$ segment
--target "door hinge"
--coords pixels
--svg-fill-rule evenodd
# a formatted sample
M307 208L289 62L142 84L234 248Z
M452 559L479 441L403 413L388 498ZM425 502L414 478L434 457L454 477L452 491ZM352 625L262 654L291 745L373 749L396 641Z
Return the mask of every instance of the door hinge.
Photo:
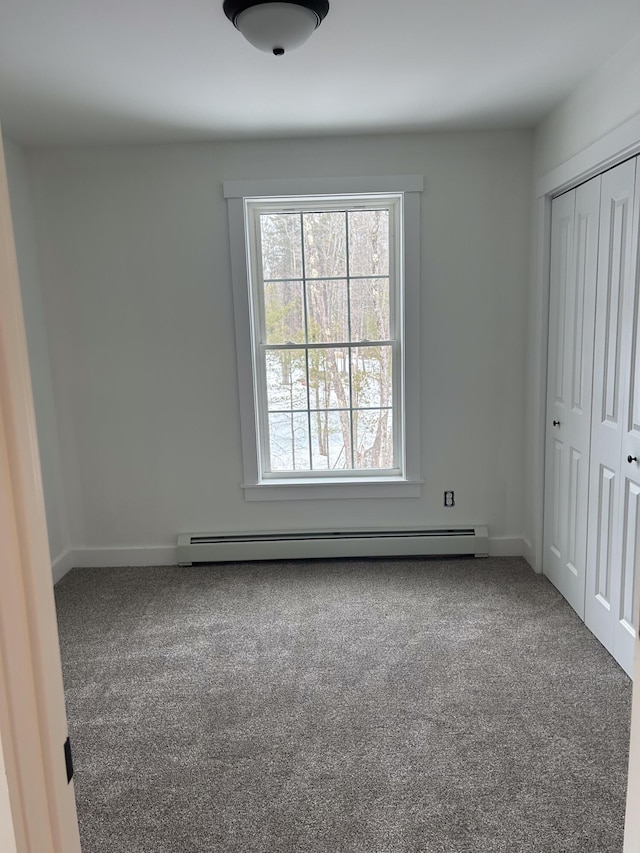
M68 736L64 745L65 766L66 765L67 782L69 783L73 777L74 772L73 767L73 763L72 758L70 740Z

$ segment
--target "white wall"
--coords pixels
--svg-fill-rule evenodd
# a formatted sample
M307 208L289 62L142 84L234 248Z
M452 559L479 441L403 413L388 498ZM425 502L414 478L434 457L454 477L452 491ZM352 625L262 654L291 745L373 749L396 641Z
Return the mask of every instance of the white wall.
M501 547L517 550L522 529L526 282L529 258L531 135L523 131L137 147L33 150L27 156L34 197L62 446L76 448L83 527L71 544L86 549L147 546L173 547L178 532L283 529L386 524L488 523L492 537L517 537ZM422 316L423 471L426 482L423 498L249 503L243 500L238 398L236 381L227 215L221 184L224 179L424 173ZM456 509L443 509L443 489L456 489ZM83 552L83 561L102 563L107 554Z
M5 138L4 147L23 303L38 433L50 550L54 565L69 547L69 537L64 480L62 471L45 314L36 242L30 186L22 149Z
M584 80L565 101L558 106L536 129L535 140L535 170L538 177L544 175L628 119L640 112L640 36L637 36L593 74Z

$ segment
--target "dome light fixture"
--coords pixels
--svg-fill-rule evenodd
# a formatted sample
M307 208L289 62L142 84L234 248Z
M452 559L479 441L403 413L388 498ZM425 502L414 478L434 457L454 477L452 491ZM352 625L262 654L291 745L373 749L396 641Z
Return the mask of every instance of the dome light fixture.
M302 45L312 34L329 12L329 0L224 0L223 11L232 23L251 44L262 51L280 56Z

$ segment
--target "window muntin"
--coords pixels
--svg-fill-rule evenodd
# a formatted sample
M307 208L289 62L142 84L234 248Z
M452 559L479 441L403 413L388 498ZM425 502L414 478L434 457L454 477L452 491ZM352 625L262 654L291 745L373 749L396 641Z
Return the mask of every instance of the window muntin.
M404 460L402 364L402 194L244 199L248 256L254 387L259 465L262 479L299 479L404 476Z

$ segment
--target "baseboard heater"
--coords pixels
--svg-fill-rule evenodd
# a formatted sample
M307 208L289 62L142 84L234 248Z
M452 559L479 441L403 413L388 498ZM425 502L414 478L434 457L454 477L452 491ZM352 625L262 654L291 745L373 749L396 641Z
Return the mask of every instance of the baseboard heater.
M182 534L178 536L178 561L181 566L189 566L195 563L337 557L371 557L461 555L488 556L488 529L482 525L468 527L438 528L355 529L351 530L208 534Z

